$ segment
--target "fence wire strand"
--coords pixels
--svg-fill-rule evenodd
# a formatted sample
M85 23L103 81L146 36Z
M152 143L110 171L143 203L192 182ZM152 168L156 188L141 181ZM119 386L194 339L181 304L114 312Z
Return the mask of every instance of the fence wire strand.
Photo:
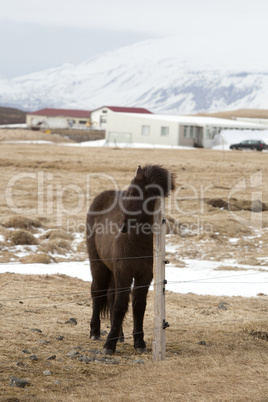
M215 279L221 279L232 278L236 277L258 275L263 274L263 272L258 272L250 273L244 272L239 274L231 275L218 276L202 278L185 280L173 281L168 281L169 285L189 283L208 283L219 284L223 283L236 284L251 284L268 283L268 282L264 281L258 282L259 281L241 282L235 282L237 281L232 282L228 281L229 282L221 282L223 281L216 282ZM14 298L4 299L0 299L0 302L15 301L20 301L30 299L38 299L71 295L80 295L89 292L86 291L82 292L72 292L43 295L35 295L18 297ZM102 293L109 292L109 295L113 295L118 292L123 292L128 290L131 288L127 287L122 288L118 287L119 288L107 288L98 290L94 290L95 294L96 292ZM149 285L143 285L135 286L135 285L131 287L132 291L134 289L145 288ZM151 283L155 286L162 285L162 281L158 283ZM99 296L94 296L94 298L103 297L103 295ZM115 292L111 294L110 292Z

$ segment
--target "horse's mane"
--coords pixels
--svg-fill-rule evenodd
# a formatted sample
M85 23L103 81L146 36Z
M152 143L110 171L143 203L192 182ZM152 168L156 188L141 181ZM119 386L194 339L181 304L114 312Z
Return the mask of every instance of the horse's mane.
M167 197L171 191L175 189L175 174L169 171L161 165L154 165L148 164L142 168L139 166L136 173L137 177L143 177L144 181L147 185L152 185L152 192L156 193L160 187L163 191L163 196ZM154 184L155 186L155 192L154 189Z

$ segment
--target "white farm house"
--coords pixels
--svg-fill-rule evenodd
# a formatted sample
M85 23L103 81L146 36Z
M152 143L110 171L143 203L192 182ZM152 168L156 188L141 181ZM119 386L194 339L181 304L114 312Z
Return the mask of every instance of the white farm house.
M215 136L223 130L229 129L242 130L259 130L268 129L264 125L248 122L233 120L210 117L196 116L175 116L167 115L145 114L115 113L108 116L106 130L106 143L112 143L129 142L166 145L171 146L196 146L208 148L212 147L212 141Z
M71 128L85 128L90 125L90 111L84 110L62 109L58 109L47 108L36 111L28 113L26 117L26 123L29 128L36 129L53 129L58 128L62 129Z

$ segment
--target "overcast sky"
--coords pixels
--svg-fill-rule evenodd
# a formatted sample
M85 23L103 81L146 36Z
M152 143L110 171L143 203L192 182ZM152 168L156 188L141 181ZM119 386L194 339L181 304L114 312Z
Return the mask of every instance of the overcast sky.
M65 63L75 63L83 61L98 53L111 50L149 38L155 38L172 34L180 38L189 48L199 46L206 52L221 47L222 51L234 49L234 57L247 61L251 58L259 60L260 64L268 59L267 52L268 25L266 20L268 15L268 0L262 0L137 0L133 1L121 0L0 0L0 77L5 78L10 78L45 69L58 66Z

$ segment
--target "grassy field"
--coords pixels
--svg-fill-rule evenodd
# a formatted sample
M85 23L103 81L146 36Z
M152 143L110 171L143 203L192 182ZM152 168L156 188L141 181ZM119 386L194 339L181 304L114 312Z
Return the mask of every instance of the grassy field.
M268 401L267 381L268 373L267 339L268 335L267 294L252 298L199 296L191 293L185 295L167 292L166 302L167 318L171 328L166 329L167 345L167 360L159 363L152 362L153 310L153 294L149 294L145 320L145 338L149 352L140 356L134 352L132 341L132 316L130 310L124 324L126 343L118 345L118 352L109 359L100 354L109 324L107 319L102 321L102 342L92 342L88 336L91 311L90 284L77 279L61 275L43 276L30 275L0 274L1 293L0 304L2 320L0 363L0 401L156 401ZM171 233L168 241L178 247L178 253L169 257L182 270L184 258L222 261L227 258L262 269L267 266L268 212L267 153L247 152L224 152L201 149L185 150L144 150L71 147L62 145L6 144L2 142L0 146L0 262L41 262L86 260L84 232L87 208L94 196L106 188L122 188L130 182L138 164L162 163L176 173L177 189L165 206ZM10 387L10 375L29 381L25 388ZM230 264L229 271L237 269Z
M9 401L16 397L20 401L91 401L96 400L111 401L169 401L267 401L267 336L268 332L267 313L267 297L252 298L199 296L192 294L183 295L167 292L166 301L167 319L171 327L166 330L167 358L164 362L152 362L153 312L153 296L149 294L145 320L145 338L148 350L148 354L138 355L134 352L132 338L132 314L128 313L124 325L126 337L125 343L119 344L115 355L111 358L106 359L100 354L105 338L103 334L101 343L89 340L89 325L91 310L91 302L89 294L89 284L77 279L59 275L51 276L19 276L12 274L1 274L1 312L2 316L0 374L0 389L1 401ZM9 386L10 376L26 379L31 384L23 389ZM109 324L108 320L102 320L102 331L108 331ZM225 310L218 308L221 302L228 303ZM76 318L77 325L69 324L70 318ZM77 353L73 356L67 355L73 351ZM44 374L48 369L52 375ZM32 360L34 354L38 360ZM40 329L42 333L34 331Z

